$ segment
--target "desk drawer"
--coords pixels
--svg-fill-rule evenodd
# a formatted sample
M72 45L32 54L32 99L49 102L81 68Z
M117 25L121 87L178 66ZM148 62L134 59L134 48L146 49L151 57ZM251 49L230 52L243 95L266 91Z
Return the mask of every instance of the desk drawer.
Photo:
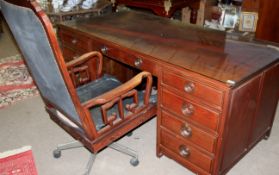
M212 157L201 152L193 146L186 142L181 140L171 133L167 131L163 130L161 130L161 144L168 149L175 153L179 158L183 158L183 159L192 163L199 167L208 172L210 172L213 158Z
M80 53L75 50L72 49L67 47L62 46L62 50L65 61L67 62L77 58L83 54L84 53Z
M164 108L174 113L175 113L183 119L186 120L191 121L189 120L194 121L213 130L217 130L218 123L220 114L207 108L204 106L200 105L188 100L188 99L180 97L176 95L164 88L163 87L162 94L162 100L163 108Z
M218 107L218 109L221 109L223 101L223 95L222 91L216 89L199 82L191 80L191 79L177 75L169 71L164 71L163 74L163 83L172 87L178 90L183 93L183 95L187 97L192 97L190 96L196 97L200 100L207 102L207 104L213 105Z
M174 133L178 136L199 146L210 152L214 151L216 141L216 137L211 135L195 126L192 125L168 113L163 111L162 113L162 117L161 121L162 126L166 128Z
M125 48L119 48L116 46L115 46L108 44L104 44L100 42L94 40L93 43L93 48L97 50L102 52L105 56L112 58L122 63L124 63L132 67L142 70L150 72L153 75L157 75L157 64L147 59L137 55L129 53L129 51Z
M65 32L60 32L59 35L62 42L63 46L66 46L74 49L79 52L83 52L90 51L91 49L91 40L88 38L84 36L76 34Z

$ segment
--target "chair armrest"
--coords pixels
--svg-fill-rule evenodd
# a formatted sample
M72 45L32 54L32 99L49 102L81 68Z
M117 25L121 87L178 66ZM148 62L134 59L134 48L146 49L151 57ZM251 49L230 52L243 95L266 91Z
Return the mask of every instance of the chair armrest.
M91 51L93 52L89 52L84 54L79 57L78 58L66 63L67 68L69 69L73 67L81 65L88 61L89 59L98 58L99 60L98 69L97 73L100 77L102 71L103 57L101 53L97 51Z
M130 80L123 84L108 92L94 98L87 101L82 104L86 109L88 109L96 105L104 104L114 100L126 94L140 84L141 84L144 78L147 78L147 82L145 91L144 100L144 105L148 105L151 91L152 81L152 75L148 72L143 71L135 76Z
M101 53L96 51L92 51L84 54L76 59L66 63L67 68L70 74L70 75L75 87L96 79L100 77L102 73L103 57ZM98 63L96 63L96 58L97 60ZM97 72L96 70L97 68Z

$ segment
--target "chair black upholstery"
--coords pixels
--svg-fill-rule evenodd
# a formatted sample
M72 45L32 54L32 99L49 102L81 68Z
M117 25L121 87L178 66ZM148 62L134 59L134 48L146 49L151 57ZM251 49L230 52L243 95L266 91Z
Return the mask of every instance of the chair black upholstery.
M57 64L46 33L43 26L33 11L27 8L16 6L4 1L0 1L1 10L7 22L22 53L26 63L39 89L42 96L46 99L52 103L56 105L75 121L80 124L80 120L73 104L70 96Z
M113 89L122 84L119 80L112 76L108 75L105 74L104 76L90 83L84 85L77 88L77 93L81 102L84 102L88 100L98 96ZM100 115L100 110L99 106L97 106L90 109L90 112L96 126L96 129L99 130L103 127L105 126L103 122L102 118ZM117 114L117 118L119 118L119 115L117 110L118 106L116 103L109 111L108 109L108 115L112 115L110 114L115 113ZM138 95L139 101L139 105L142 105L143 101L143 97L144 91L140 91ZM152 103L156 103L157 101L157 96L155 95L151 95L150 98L150 102ZM131 103L133 100L132 98L128 98L123 101L123 105ZM124 114L125 113L129 112L126 110L124 110Z

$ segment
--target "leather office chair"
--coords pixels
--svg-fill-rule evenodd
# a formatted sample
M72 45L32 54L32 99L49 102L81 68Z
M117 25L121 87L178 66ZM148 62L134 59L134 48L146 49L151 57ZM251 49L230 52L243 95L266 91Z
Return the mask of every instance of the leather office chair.
M36 1L30 0L0 0L0 5L4 16L11 30L22 53L28 68L39 90L45 105L46 110L54 121L79 142L70 143L58 146L54 153L54 157L60 157L61 150L82 146L86 147L92 154L86 168L85 174L89 174L96 154L101 150L107 146L132 156L130 163L137 166L138 160L137 155L131 150L124 146L112 143L155 115L156 113L156 96L151 95L152 75L147 72L142 72L137 75L126 83L122 84L115 77L108 75L102 75L102 55L98 52L91 52L84 55L75 60L65 63L54 32L51 24L47 16L39 6ZM135 88L145 81L145 90L141 91Z

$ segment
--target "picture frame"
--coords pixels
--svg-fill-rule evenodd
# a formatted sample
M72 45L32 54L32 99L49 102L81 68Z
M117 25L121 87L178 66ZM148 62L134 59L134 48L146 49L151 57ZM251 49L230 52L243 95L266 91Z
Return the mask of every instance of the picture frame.
M239 27L239 31L251 32L255 32L257 27L258 15L258 13L256 12L241 12L240 19Z
M222 12L221 21L220 19L221 24L224 28L228 28L230 29L235 28L237 21L238 17L237 16L236 10L233 8L231 9L226 9Z

